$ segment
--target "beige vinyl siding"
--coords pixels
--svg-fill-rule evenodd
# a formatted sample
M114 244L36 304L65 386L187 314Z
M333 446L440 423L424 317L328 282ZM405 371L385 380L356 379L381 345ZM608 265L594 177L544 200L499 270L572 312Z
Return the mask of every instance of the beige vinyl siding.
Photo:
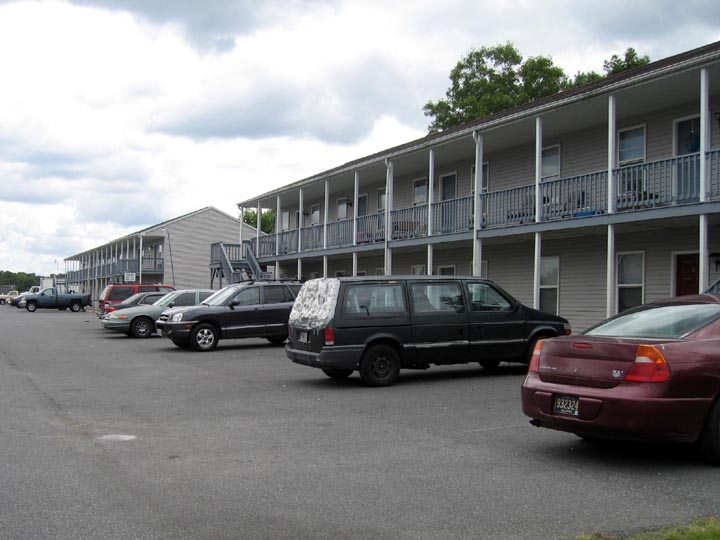
M166 234L160 228L152 230L149 234L166 237L163 248L164 252L164 283L172 283L172 268L174 264L175 285L178 289L210 287L210 272L209 265L211 244L216 242L239 243L239 221L213 208L209 208L203 211L164 225L170 233L170 243L172 247L172 263ZM244 232L244 241L256 237L255 229L246 226Z

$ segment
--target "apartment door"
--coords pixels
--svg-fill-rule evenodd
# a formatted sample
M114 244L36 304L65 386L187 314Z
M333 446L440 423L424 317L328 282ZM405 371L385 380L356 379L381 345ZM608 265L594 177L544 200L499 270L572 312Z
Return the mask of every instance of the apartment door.
M677 295L697 294L699 291L699 258L697 253L693 254L680 254L676 255L676 262L675 291Z

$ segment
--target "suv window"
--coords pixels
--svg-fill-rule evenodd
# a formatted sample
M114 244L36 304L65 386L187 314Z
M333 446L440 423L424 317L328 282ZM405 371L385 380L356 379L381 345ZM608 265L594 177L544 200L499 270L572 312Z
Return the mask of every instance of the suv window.
M239 305L255 305L260 303L260 292L258 287L248 287L243 289L233 298L233 302L235 302Z
M357 314L367 316L371 314L396 313L400 312L404 313L406 309L405 299L402 286L399 284L382 283L378 284L366 284L350 285L346 288L345 299L343 305L343 313L350 315Z
M414 312L419 313L427 313L450 312L460 313L464 312L464 304L459 283L416 283L411 285L411 295Z
M269 285L263 287L264 297L264 304L271 304L288 302L292 302L293 298L288 288L283 285Z
M471 302L471 308L473 312L484 311L508 311L512 310L512 306L509 301L505 298L494 288L488 284L484 283L470 283L467 285L469 297Z
M199 295L199 301L202 302L214 294L214 291L201 291Z
M196 301L196 292L185 292L180 294L173 299L173 303L177 306L190 306L195 305Z
M294 297L297 297L302 287L302 284L293 284L289 285L290 289L292 292Z
M106 300L116 301L121 301L126 299L130 297L134 292L132 287L115 287L111 289L111 290L107 299Z

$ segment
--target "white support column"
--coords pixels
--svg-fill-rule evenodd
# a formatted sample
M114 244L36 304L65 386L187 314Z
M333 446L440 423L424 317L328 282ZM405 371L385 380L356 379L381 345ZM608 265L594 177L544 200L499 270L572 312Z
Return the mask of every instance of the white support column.
M700 163L699 167L700 183L700 202L707 202L709 193L707 168L706 153L710 147L710 140L709 136L710 132L709 91L709 81L707 68L703 68L700 73L700 150Z
M139 283L141 284L143 283L142 279L143 259L143 237L141 234L139 238L140 239L139 244L139 255L138 259L139 269Z
M542 222L543 199L541 183L542 185L542 157L543 135L543 126L541 117L537 117L535 124L536 129L535 138L535 190L535 222Z
M607 194L608 192L607 209L607 213L614 213L616 209L617 192L613 174L616 152L616 102L614 94L608 97L608 144L607 167Z
M540 288L541 270L542 248L542 236L540 232L535 233L535 238L533 282L534 283L533 290L533 307L538 310L540 306Z
M616 307L615 296L616 267L615 228L614 224L609 224L607 231L607 266L606 271L607 275L606 288L606 317L610 317L615 314Z
M329 183L326 179L324 187L325 192L324 195L324 209L323 232L323 249L327 249L327 228L329 213ZM324 277L326 277L326 263L325 268Z
M243 243L244 215L244 207L240 206L239 207L240 220L239 233L239 243L241 247Z
M262 214L262 210L260 200L257 204L256 223L256 256L260 258L260 242L261 230ZM279 205L279 196L278 198L278 207Z
M482 168L484 148L484 143L483 136L477 132L473 132L473 136L475 143L475 176L472 180L474 187L474 195L473 206L474 210L473 219L473 266L470 273L474 276L481 276L482 248L482 240L478 238L477 232L483 228L483 215L484 211L482 203L483 200L481 196L482 184Z
M707 68L703 68L700 73L700 166L699 170L700 180L700 203L707 202L709 198L709 187L706 154L710 147L710 122L709 99L709 80ZM708 214L700 214L699 219L699 291L701 293L706 290L709 284L709 259Z
M352 267L352 274L353 276L357 276L358 264L358 254L357 252L353 252Z
M302 279L302 260L303 259L299 258L297 260L297 279L300 280Z
M709 285L709 254L708 215L702 213L699 217L699 281L698 292L701 293L705 291Z
M433 231L432 225L433 223L433 205L434 201L435 171L435 153L433 148L429 149L428 182L428 201L427 226L428 236L433 236Z
M354 176L354 184L353 207L353 237L352 244L353 246L357 245L357 239L358 233L357 229L358 213L359 184L359 172L355 171ZM353 271L353 276L357 274L354 269Z
M328 276L328 258L325 254L325 256L323 256L323 277L327 278Z
M282 218L281 217L282 208L281 207L281 200L279 194L276 197L276 216L275 239L275 252L276 256L280 254L280 231ZM258 223L260 218L259 213L259 204L258 207ZM259 256L259 246L255 256Z
M302 252L302 235L304 224L304 192L303 188L299 188L299 203L298 226L297 253Z
M427 262L426 271L427 275L432 275L434 266L434 248L433 244L427 244Z
M394 201L393 192L394 187L393 166L393 162L387 159L385 160L386 170L386 204L385 227L385 252L384 257L385 275L392 275L392 253L389 247L389 243L392 232L392 213Z

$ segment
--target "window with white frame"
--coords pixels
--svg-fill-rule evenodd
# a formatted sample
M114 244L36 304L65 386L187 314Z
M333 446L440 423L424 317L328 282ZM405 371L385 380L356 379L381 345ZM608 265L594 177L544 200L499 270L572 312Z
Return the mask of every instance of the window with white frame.
M315 204L311 206L311 225L319 225L320 223L320 206L319 204Z
M337 199L337 219L340 220L347 219L348 215L348 206L349 202L346 196L341 198Z
M376 268L375 273L375 275L380 276L386 275L385 274L385 269L383 268Z
M427 201L427 179L418 179L413 181L413 205L415 206L425 204Z
M480 181L481 189L481 193L486 193L489 189L489 161L484 161L482 167L482 175ZM475 187L475 176L476 166L473 164L471 167L471 175L470 179L471 187L471 195L474 195Z
M645 126L640 126L618 131L618 166L623 166L645 162Z
M335 272L335 277L345 277L345 275L346 275L344 270L338 270L336 271Z
M427 273L427 268L426 264L414 264L416 265L411 265L411 275L426 275Z
M366 271L364 270L358 270L356 274L356 276L366 276Z
M281 231L285 231L289 229L289 225L290 213L289 211L282 211L281 216Z
M540 302L539 309L544 312L558 314L559 280L559 257L541 257L540 282Z
M542 181L548 181L560 179L561 171L560 145L550 146L542 150L541 163L541 173Z
M383 212L386 208L386 188L382 188L378 189L377 200L377 205L378 213Z
M617 258L617 312L619 313L642 304L644 300L644 252L630 252L626 253L618 253Z

